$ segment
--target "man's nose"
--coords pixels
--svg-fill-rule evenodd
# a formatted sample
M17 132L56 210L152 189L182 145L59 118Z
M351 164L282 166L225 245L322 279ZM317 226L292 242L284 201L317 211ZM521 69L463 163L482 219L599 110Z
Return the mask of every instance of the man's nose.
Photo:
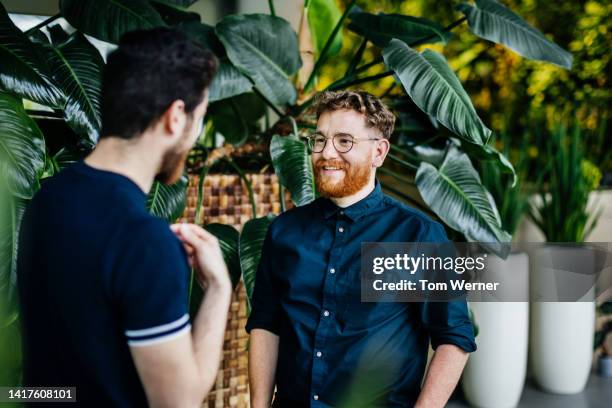
M333 141L331 138L326 140L325 146L322 152L321 153L322 158L327 160L332 159L338 158L338 153L334 146Z

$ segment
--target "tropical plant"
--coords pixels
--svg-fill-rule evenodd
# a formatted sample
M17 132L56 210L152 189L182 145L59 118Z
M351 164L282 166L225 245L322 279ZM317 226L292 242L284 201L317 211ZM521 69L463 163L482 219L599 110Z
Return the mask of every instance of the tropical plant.
M527 174L529 163L526 146L526 142L527 138L523 137L522 145L518 152L514 167L517 174L517 182L514 183L512 175L506 174L500 171L499 167L490 162L483 162L481 165L481 171L483 184L491 194L494 201L499 212L502 228L510 234L514 235L523 216L527 213L529 201L529 195L526 189ZM507 157L511 158L511 135L506 131L502 131L499 140L503 146L502 153Z
M537 166L536 173L541 175L541 179L537 184L538 200L531 203L529 210L529 215L531 219L542 232L548 242L583 242L594 229L601 212L593 212L588 208L590 192L596 189L599 185L601 174L597 168L585 158L583 148L583 132L575 120L570 129L562 122L555 123L550 132L543 131L538 138L543 154Z
M447 27L422 17L393 14L372 14L358 8L353 0L341 11L333 1L305 0L299 38L285 19L275 16L273 0L269 0L271 14L227 15L213 27L200 21L200 16L185 9L195 0L59 0L60 13L23 32L16 27L0 4L0 176L15 202L0 229L6 230L0 254L0 280L3 291L14 284L14 261L17 231L23 203L32 197L44 177L50 177L66 165L86 155L96 143L100 130L100 75L105 61L87 37L115 44L128 31L163 26L175 27L212 50L220 60L220 69L210 88L210 107L203 147L214 147L218 134L237 148L253 141L270 146L271 161L284 187L290 191L296 205L306 204L316 197L306 145L300 138L315 126L309 107L313 102L321 69L341 47L345 27L362 38L344 75L324 88L328 90L342 89L392 76L407 94L387 100L400 116L388 164L383 171L401 184L415 186L429 211L467 240L498 243L511 240L503 228L489 194L472 162L488 161L514 179L515 171L507 159L490 144L492 132L480 118L464 88L441 54L422 46L452 41L452 30L466 21L474 35L506 46L527 58L538 59L569 68L573 57L507 8L493 0L477 0L475 4L461 4L457 10L462 16ZM175 186L154 185L148 203L153 213L171 220L183 211L186 183L185 177ZM65 138L43 127L41 117L54 119L73 131ZM312 63L303 63L300 52L309 31L314 42ZM254 259L239 261L250 294ZM381 56L362 63L369 42L379 49ZM53 23L63 17L76 31L68 33ZM232 159L216 160L238 170L239 166ZM417 204L419 197L399 193L404 199ZM365 74L376 67L382 70L375 75ZM214 149L209 156L220 155ZM202 166L203 175L210 167Z

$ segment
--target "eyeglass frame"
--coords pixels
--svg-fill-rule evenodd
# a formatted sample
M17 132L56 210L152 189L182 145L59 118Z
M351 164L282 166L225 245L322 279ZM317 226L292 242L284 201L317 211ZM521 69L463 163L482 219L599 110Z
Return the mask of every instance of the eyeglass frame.
M331 137L328 137L319 132L315 132L314 134L306 137L308 146L312 153L320 153L324 151L328 140L331 139L333 147L338 153L342 154L350 152L357 141L357 143L364 141L384 140L381 138L357 138L350 134L341 132L335 134ZM338 136L351 137L351 146L348 150L344 151L339 150L335 144L334 139ZM325 139L322 149L319 151L314 151L314 138L319 135ZM310 145L312 140L313 147Z

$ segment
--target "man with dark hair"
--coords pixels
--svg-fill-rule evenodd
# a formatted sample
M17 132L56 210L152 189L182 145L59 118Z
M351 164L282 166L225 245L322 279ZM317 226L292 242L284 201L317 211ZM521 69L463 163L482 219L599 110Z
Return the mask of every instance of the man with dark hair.
M292 209L277 217L269 227L256 277L251 313L246 328L250 332L249 371L252 408L270 407L275 387L274 407L443 407L457 383L467 359L467 353L475 350L474 336L465 301L419 303L361 302L360 258L361 242L446 242L447 238L443 227L420 212L384 194L375 176L377 167L381 167L390 147L389 139L394 129L395 116L379 99L365 92L353 91L324 92L315 104L318 121L316 130L309 138L317 190L322 196L310 204ZM436 350L421 388L430 343Z
M24 386L75 386L77 403L83 406L130 407L142 406L195 407L200 405L213 384L219 364L231 289L231 283L216 239L200 227L189 224L169 226L164 220L150 215L146 209L146 197L155 179L170 185L182 175L187 154L201 132L208 101L207 91L217 68L216 57L177 31L160 28L126 34L115 51L110 54L104 71L102 90L102 135L96 149L84 160L72 165L44 183L27 208L21 231L18 261L18 277L24 337ZM190 277L189 264L195 269L198 279L206 288L206 294L191 327L188 306Z

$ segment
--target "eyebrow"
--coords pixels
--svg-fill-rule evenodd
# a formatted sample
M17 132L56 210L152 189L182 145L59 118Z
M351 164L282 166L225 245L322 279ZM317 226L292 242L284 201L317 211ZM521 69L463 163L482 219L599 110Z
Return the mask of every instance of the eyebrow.
M335 136L337 135L354 137L352 134L345 132L337 132L333 135ZM314 132L314 135L320 135L325 137L326 136L322 131L318 130Z

